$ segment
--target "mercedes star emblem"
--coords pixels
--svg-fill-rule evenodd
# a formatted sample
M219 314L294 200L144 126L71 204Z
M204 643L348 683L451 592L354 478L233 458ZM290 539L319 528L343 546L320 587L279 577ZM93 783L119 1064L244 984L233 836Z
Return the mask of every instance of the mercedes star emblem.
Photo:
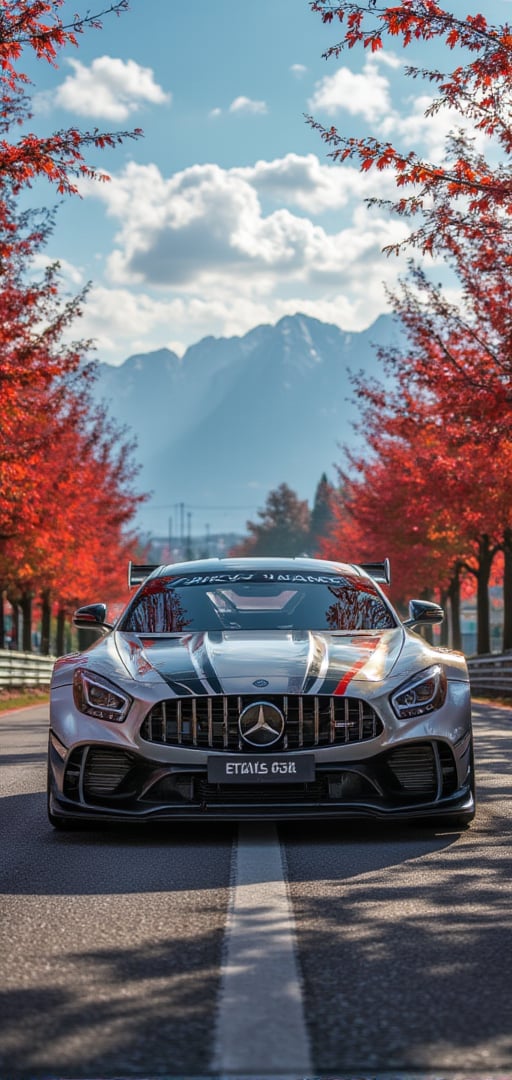
M256 747L267 747L279 742L284 732L285 723L283 713L275 706L267 702L256 702L246 707L241 713L239 719L239 729L241 737L248 745Z

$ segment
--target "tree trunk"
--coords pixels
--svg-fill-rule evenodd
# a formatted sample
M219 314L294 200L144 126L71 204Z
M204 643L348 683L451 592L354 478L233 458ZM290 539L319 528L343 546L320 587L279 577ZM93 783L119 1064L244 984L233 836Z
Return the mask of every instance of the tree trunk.
M485 534L480 537L478 548L477 597L477 654L491 653L490 624L489 580L493 559L497 548L491 549L489 536Z
M503 594L504 610L503 641L503 651L512 649L512 528L507 528L504 533L504 542L503 546L504 558Z
M32 652L32 617L33 593L23 593L20 602L23 622L22 627L22 650L28 652Z
M5 649L5 618L4 614L5 594L3 590L0 590L0 649Z
M44 590L42 594L41 635L41 655L49 655L51 651L51 602L49 590Z
M19 597L13 598L10 596L6 597L11 607L11 634L10 647L18 652L22 647L20 640L20 620L21 622Z
M451 623L451 648L462 651L462 640L460 610L460 566L457 564L449 588L450 609Z
M57 656L63 656L66 650L65 645L66 613L65 609L59 608L57 616L57 627L56 650Z

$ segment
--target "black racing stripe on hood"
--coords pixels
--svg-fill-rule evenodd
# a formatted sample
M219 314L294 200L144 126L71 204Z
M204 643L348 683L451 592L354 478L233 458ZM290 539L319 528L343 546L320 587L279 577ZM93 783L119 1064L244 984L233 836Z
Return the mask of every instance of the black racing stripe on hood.
M205 642L206 636L197 650L199 665L202 669L204 676L215 694L223 694L223 688L208 654Z
M204 634L196 634L183 637L180 641L179 655L174 656L170 654L158 657L158 647L149 653L152 665L164 681L177 696L200 696L222 694L223 690L207 652Z
M159 673L161 677L177 697L205 695L204 687L195 675L184 678L183 681L178 681L174 678L169 677L159 668Z
M330 696L334 695L340 681L341 675L332 676L332 675L328 674L317 691L318 694Z

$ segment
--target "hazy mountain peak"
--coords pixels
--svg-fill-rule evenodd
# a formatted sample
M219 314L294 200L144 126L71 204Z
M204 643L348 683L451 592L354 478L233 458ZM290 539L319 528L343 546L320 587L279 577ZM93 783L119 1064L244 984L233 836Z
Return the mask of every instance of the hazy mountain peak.
M354 421L358 419L347 371L365 371L369 378L385 377L374 347L399 338L398 330L390 316L381 316L367 331L349 333L301 313L282 317L276 325L262 324L240 337L223 338L207 337L189 347L181 360L167 348L132 356L118 369L101 363L97 388L98 397L109 401L111 414L135 433L142 468L138 486L154 494L140 513L143 530L165 535L166 512L181 502L209 522L212 531L244 531L246 520L265 504L267 493L285 481L302 498L312 499L322 472L336 480L335 466L342 459L341 445L355 442Z

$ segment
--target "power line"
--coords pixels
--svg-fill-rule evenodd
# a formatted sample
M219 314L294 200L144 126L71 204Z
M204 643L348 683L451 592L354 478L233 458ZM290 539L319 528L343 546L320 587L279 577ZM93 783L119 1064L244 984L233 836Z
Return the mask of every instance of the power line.
M224 506L214 506L199 504L200 505L181 503L179 503L154 505L149 503L147 504L148 508L150 506L152 510L165 510L172 509L177 505L182 506L188 510L195 510L226 511L247 510L251 510L255 509L255 504L248 505Z

